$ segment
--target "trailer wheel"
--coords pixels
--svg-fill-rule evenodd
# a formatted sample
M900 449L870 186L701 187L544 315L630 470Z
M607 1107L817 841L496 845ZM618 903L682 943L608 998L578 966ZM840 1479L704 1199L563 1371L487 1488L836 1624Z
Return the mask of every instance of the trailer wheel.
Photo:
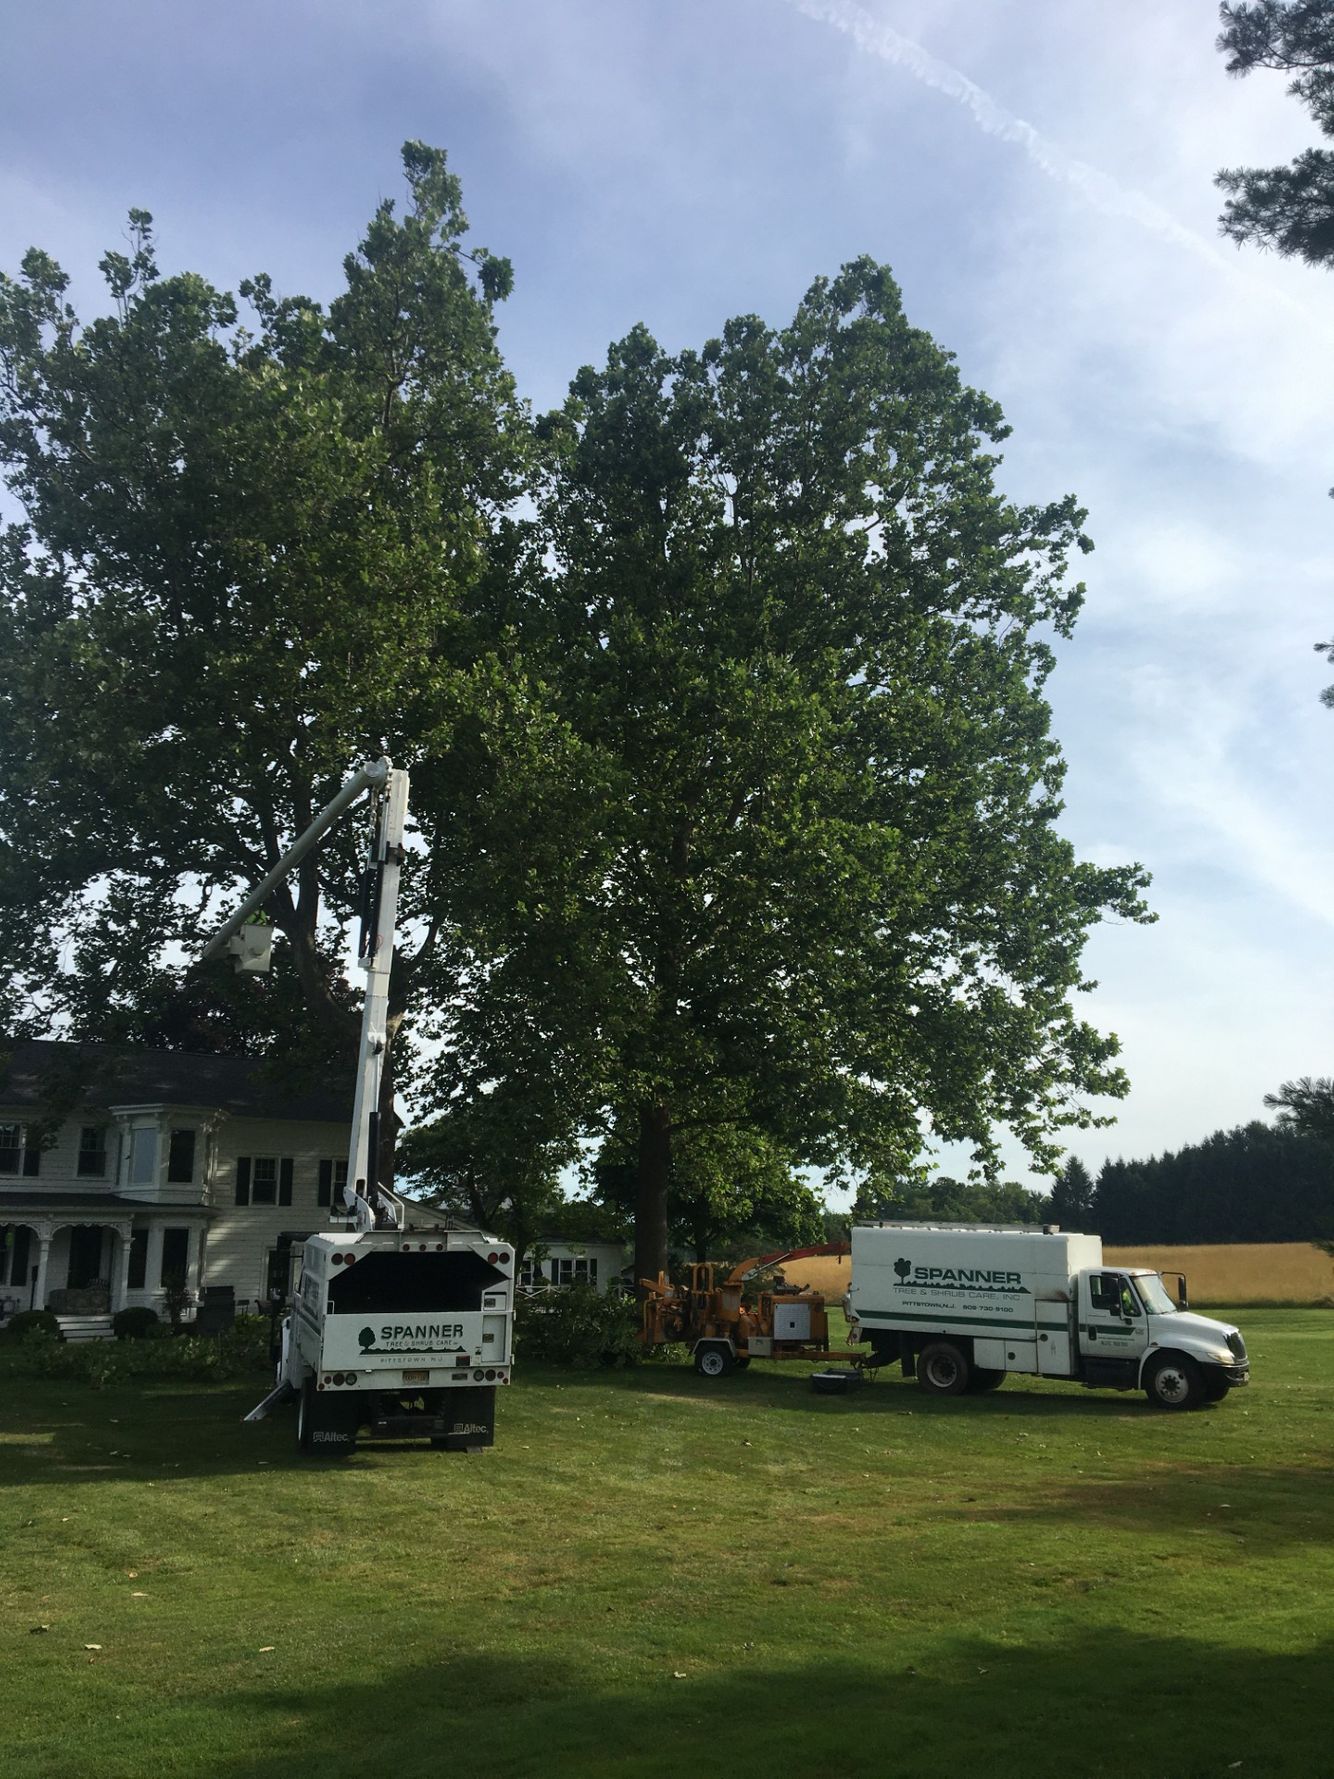
M957 1396L969 1388L970 1366L962 1351L950 1341L934 1341L923 1347L917 1358L917 1377L920 1387L928 1393L945 1396Z
M1186 1355L1168 1353L1160 1356L1146 1376L1144 1387L1149 1401L1156 1407L1173 1410L1186 1410L1197 1406L1205 1397L1204 1379L1198 1365Z
M696 1372L703 1377L714 1379L727 1375L734 1369L735 1361L730 1348L720 1342L697 1347L694 1361Z
M994 1391L1003 1383L1006 1373L1002 1370L978 1367L974 1366L971 1371L968 1387L969 1392L980 1394Z
M302 1383L298 1399L297 1442L300 1451L309 1453L313 1446L313 1432L315 1381L312 1373L306 1376Z

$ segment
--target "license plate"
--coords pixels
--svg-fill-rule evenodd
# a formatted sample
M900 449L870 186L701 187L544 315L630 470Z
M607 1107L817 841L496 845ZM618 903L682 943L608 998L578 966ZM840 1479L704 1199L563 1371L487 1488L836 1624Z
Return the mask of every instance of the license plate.
M412 1369L402 1371L402 1379L404 1384L425 1384L429 1377L429 1369Z

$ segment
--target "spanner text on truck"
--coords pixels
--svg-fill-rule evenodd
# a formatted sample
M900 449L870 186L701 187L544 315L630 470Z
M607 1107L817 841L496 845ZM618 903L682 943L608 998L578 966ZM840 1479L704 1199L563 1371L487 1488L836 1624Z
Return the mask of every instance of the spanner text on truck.
M1243 1337L1235 1327L1191 1312L1168 1293L1159 1274L1146 1269L1105 1265L1100 1237L1033 1227L989 1228L971 1224L941 1225L901 1222L854 1228L848 1309L853 1342L868 1344L873 1364L897 1363L928 1392L945 1396L991 1390L1012 1373L1066 1379L1094 1388L1143 1389L1152 1403L1166 1409L1184 1409L1224 1398L1231 1388L1249 1382L1249 1362Z

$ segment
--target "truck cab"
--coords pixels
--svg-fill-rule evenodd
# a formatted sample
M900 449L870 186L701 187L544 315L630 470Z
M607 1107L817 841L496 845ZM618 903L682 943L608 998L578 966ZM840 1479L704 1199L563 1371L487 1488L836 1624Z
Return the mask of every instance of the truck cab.
M1172 1298L1159 1274L1148 1269L1103 1267L1078 1274L1074 1329L1079 1374L1089 1387L1144 1388L1152 1401L1165 1408L1189 1407L1200 1401L1220 1401L1233 1386L1249 1382L1249 1362L1243 1337L1234 1326L1192 1313Z

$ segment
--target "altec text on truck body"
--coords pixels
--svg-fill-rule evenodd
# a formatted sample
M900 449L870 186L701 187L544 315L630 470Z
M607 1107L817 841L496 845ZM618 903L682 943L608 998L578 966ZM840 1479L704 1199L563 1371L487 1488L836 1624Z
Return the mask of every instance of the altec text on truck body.
M993 1388L1011 1373L1070 1379L1088 1387L1141 1388L1161 1408L1185 1408L1221 1397L1250 1378L1244 1341L1236 1327L1190 1313L1172 1300L1159 1275L1146 1269L1105 1267L1100 1237L1043 1229L897 1223L855 1228L852 1233L852 1281L847 1303L855 1339L869 1343L876 1363L896 1361L933 1394L956 1394Z

